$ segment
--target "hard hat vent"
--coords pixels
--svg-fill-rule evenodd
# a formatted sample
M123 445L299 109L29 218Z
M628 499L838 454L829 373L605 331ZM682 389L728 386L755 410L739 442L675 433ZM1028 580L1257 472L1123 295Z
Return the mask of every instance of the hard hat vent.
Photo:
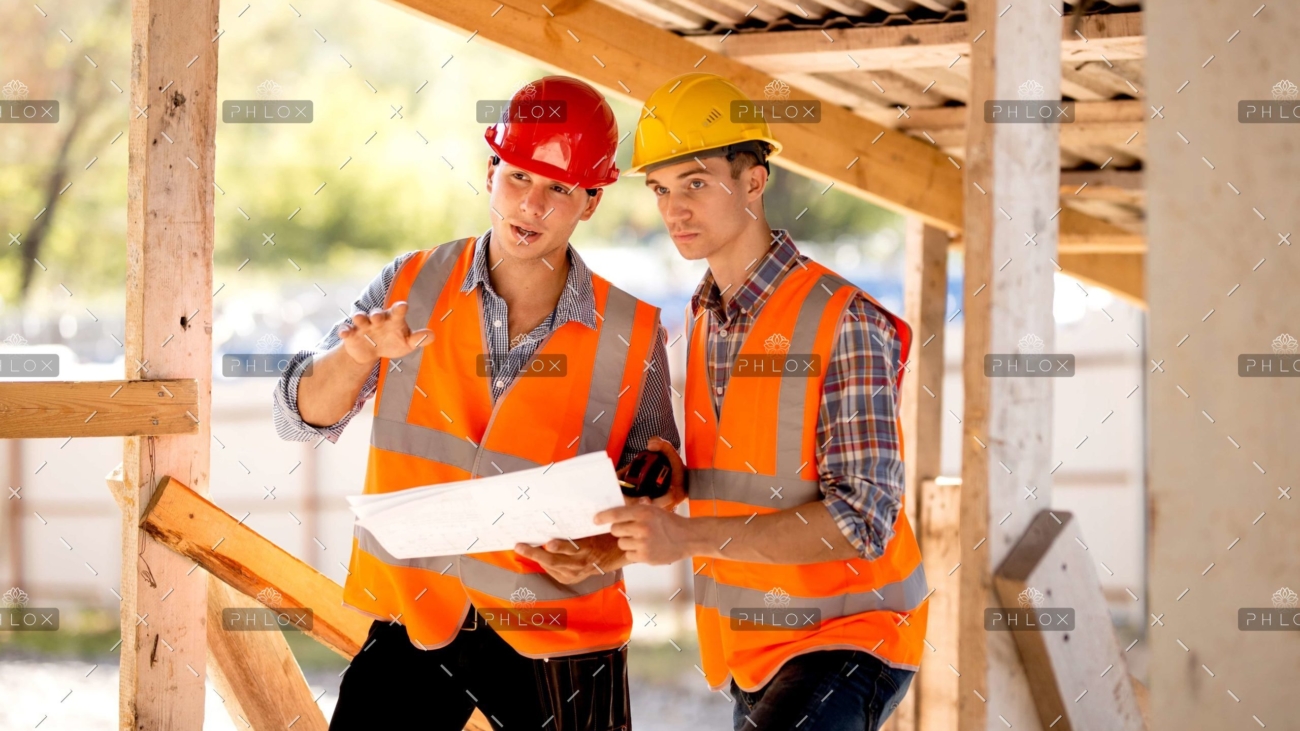
M716 107L712 107L702 122L701 126L706 128L722 117L722 113Z

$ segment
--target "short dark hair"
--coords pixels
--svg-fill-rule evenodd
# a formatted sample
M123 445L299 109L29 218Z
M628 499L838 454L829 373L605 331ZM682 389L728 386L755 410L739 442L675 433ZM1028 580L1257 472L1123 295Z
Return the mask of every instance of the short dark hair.
M772 148L768 143L759 141L752 144L760 146L763 151L762 160L757 153L747 150L732 151L726 155L730 168L730 174L733 179L738 180L741 173L750 168L759 165L764 166L770 174L770 167L767 161L767 157Z
M760 164L757 155L751 152L746 151L742 151L729 156L729 164L731 177L735 180L738 180L741 173L750 168Z

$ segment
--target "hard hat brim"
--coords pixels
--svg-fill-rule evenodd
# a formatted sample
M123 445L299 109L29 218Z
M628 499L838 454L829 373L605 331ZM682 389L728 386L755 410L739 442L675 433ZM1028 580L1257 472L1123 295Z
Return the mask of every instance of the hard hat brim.
M765 142L773 148L764 156L764 162L780 154L783 145L771 137L763 137L729 144L676 154L663 155L658 159L648 161L622 172L622 176L643 176L656 169L670 165L689 161L698 158L725 156L732 148L749 143Z

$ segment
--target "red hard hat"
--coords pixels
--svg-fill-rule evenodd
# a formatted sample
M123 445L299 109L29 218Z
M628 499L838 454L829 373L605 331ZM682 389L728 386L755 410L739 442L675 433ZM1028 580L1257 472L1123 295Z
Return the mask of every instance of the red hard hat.
M485 133L486 142L500 158L510 164L570 185L589 189L609 185L617 180L619 172L614 162L618 143L617 122L611 109L601 94L584 82L564 76L548 76L523 86L512 96L506 118L489 126Z

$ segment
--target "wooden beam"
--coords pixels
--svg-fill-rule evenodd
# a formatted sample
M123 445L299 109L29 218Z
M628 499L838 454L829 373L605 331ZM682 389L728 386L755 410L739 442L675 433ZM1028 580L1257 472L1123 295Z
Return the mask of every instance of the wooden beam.
M150 380L22 382L0 383L0 439L198 434L198 381L191 378Z
M930 597L926 639L929 644L916 678L921 688L918 731L954 731L958 723L959 678L951 670L959 666L960 588L960 574L952 570L961 563L962 545L960 534L961 510L961 483L959 479L935 478L921 484L921 516L919 537L924 561L927 568L927 582L933 592Z
M1143 308L1147 308L1145 265L1146 255L1131 253L1109 253L1087 254L1062 253L1058 257L1062 272L1086 284L1103 288L1132 305Z
M1109 169L1107 170L1062 170L1061 175L1062 192L1073 191L1085 183L1091 186L1096 186L1137 191L1145 191L1145 178L1143 170L1123 170Z
M1057 248L1062 254L1111 253L1140 254L1146 250L1146 237L1142 234L1133 232L1110 223L1084 214L1068 206L1057 193L1059 228ZM1059 182L1054 188L1054 194L1059 188Z
M906 494L904 503L908 519L916 535L924 558L926 554L921 519L924 515L923 485L934 480L940 469L944 370L944 333L946 324L949 233L910 218L906 223L905 250L904 319L913 327L911 351L901 399ZM909 692L884 727L885 731L917 731L925 708L927 678L918 675ZM921 668L931 662L932 656L927 652Z
M989 124L973 114L967 134L966 188L975 192L966 199L964 306L964 390L958 648L959 687L957 731L985 731L992 728L1037 728L1037 716L1010 633L985 631L984 609L996 604L992 573L1029 525L1035 512L1024 499L1026 485L1037 488L1035 504L1051 504L1053 383L1045 378L985 376L985 355L1019 352L1018 341L1027 336L1041 339L1044 352L1053 352L1055 327L1053 304L1059 226L1065 229L1067 208L1055 217L1059 204L1059 125ZM967 4L971 27L981 28L983 39L972 45L970 109L982 109L986 100L1015 98L1019 85L1031 78L1044 86L1043 99L1059 98L1061 25L1059 3L1017 4L1009 9L996 0L972 0ZM1032 233L1035 245L1025 246Z
M778 74L935 67L948 68L957 57L968 57L971 53L970 38L979 32L970 21L962 22L806 30L728 35L724 43L718 43L719 36L691 36L692 42L746 64ZM1076 63L1089 61L1141 59L1146 56L1142 12L1084 15L1078 35L1073 30L1073 18L1068 13L1059 19L1062 61Z
M1055 618L1072 609L1075 623L1072 631L1003 631L1013 637L1026 672L1041 727L1069 731L1104 729L1108 731L1140 731L1144 728L1124 654L1120 649L1092 556L1085 552L1087 544L1071 512L1044 510L1037 512L1027 530L996 570L995 583L1002 607L1016 609L1026 606L1059 609L1049 615ZM1034 603L1033 597L1042 594L1042 602Z
M282 631L239 631L226 629L222 620L223 609L232 609L246 611L263 609L263 604L232 588L214 576L208 575L207 635L209 656L209 672L214 676L214 684L226 688L221 694L236 728L283 729L325 730L329 725L312 694Z
M947 316L949 234L911 218L906 222L905 244L904 318L913 328L911 351L901 399L901 417L904 433L904 455L907 517L913 526L919 526L921 497L919 493L921 484L937 477L940 469L943 408L943 387L945 371L944 345Z
M342 587L251 529L191 489L170 477L164 477L141 515L140 529L168 548L195 562L231 586L247 595L254 596L269 587L279 595L282 607L312 609L313 627L307 634L346 658L350 658L358 652L369 630L371 619L342 605Z
M1060 126L1063 134L1068 127L1117 123L1132 123L1129 133L1141 130L1147 115L1145 104L1137 100L1108 100L1104 101L1076 102L1074 106L1074 121ZM970 110L963 106L947 106L949 107L909 108L906 114L898 119L897 128L904 130L924 130L932 133L937 130L965 129Z
M260 608L262 604L208 574L207 589L207 608L208 672L236 728L279 729L303 722L306 729L327 727L324 717L312 696L295 658L281 632L235 632L222 630L221 610L227 608L247 609ZM108 487L119 507L125 509L129 503L123 480L123 464L119 465L105 477Z
M210 466L215 131L217 114L218 0L132 0L130 114L128 137L125 357L127 379L194 379L197 402L183 434L126 437L124 448L124 480L128 501L122 514L121 635L119 726L123 729L200 729L203 724L206 660L206 581L202 575L190 573L191 563L151 541L138 530L139 512L162 474L180 475L199 492L207 492Z
M0 551L4 555L8 570L5 574L10 586L26 586L24 551L25 542L24 519L25 508L20 510L19 500L10 499L8 494L0 507L0 526L3 526L5 534L0 545ZM23 455L24 442L20 439L8 439L5 444L7 468L8 486L15 489L21 489L26 473Z
M343 587L285 551L178 481L165 476L142 514L139 528L163 545L199 566L234 589L248 596L278 596L278 608L312 609L312 628L304 633L350 660L365 642L372 619L342 604ZM486 718L477 710L466 727L466 731L491 731Z

